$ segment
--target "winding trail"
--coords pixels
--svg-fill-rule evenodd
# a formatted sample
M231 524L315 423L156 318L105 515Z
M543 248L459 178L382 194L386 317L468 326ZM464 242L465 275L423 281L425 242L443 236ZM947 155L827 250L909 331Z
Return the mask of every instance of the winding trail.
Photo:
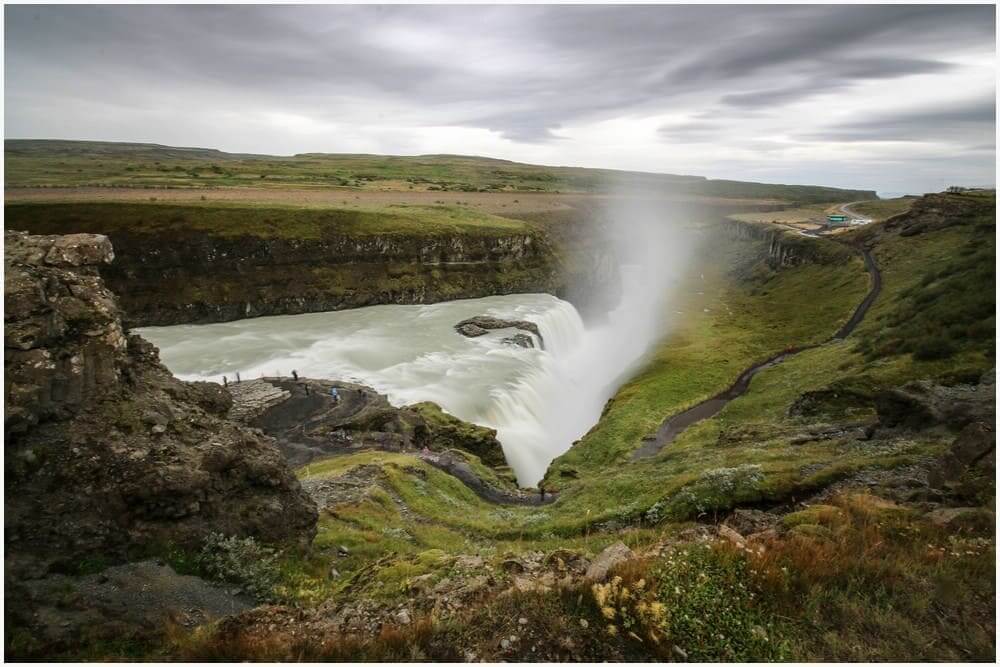
M752 379L759 371L776 366L790 357L807 350L816 348L834 341L843 340L854 330L863 319L881 291L882 281L881 274L875 261L869 250L859 246L871 281L870 290L849 319L831 338L822 343L799 347L789 348L766 359L744 370L733 384L722 392L696 405L666 419L658 429L654 437L645 441L632 455L633 461L652 457L659 453L663 447L674 441L684 430L696 423L714 416L727 404L745 393L749 388Z
M483 480L468 463L445 453L418 453L420 460L457 478L482 499L495 504L508 505L523 505L534 506L548 504L554 502L558 497L556 493L546 492L544 501L540 494L519 491L512 491L495 487Z

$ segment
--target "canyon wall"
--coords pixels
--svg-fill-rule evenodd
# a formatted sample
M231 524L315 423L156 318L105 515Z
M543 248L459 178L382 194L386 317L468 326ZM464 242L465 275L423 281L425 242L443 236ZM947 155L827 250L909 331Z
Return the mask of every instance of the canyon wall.
M111 289L122 297L128 326L162 325L227 321L248 317L327 311L381 304L414 304L522 292L558 292L558 263L542 236L529 234L497 236L454 236L447 238L395 235L360 237L331 235L322 239L302 240L251 236L221 237L204 234L172 234L160 238L147 234L112 233L111 237L120 259L101 271Z
M7 228L38 234L94 233L109 236L118 259L99 271L124 308L126 327L227 321L248 317L328 311L381 304L416 304L515 293L543 292L561 295L566 292L575 255L554 246L544 231L525 223L468 212L426 210L393 212L301 209L245 209L229 207L81 203L77 204L6 205Z
M723 222L725 232L731 237L739 240L760 242L766 247L767 263L774 269L807 263L836 264L846 262L857 255L845 245L803 235L797 232L771 223L749 222L728 219Z

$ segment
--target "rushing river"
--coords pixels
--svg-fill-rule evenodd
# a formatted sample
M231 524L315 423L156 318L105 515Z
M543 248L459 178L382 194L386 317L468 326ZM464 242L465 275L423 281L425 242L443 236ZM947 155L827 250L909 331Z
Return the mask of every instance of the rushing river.
M582 321L571 304L546 294L524 294L455 301L429 305L382 305L344 311L258 318L225 323L143 328L138 332L160 348L162 360L175 375L188 380L222 381L222 376L252 378L264 375L289 375L294 368L301 376L352 381L372 386L397 406L430 399L464 420L496 428L506 456L522 484L538 482L549 462L595 421L597 417L569 431L549 432L542 396L571 380L559 370L580 346L585 333ZM519 332L515 329L495 331L477 338L465 338L452 328L459 321L480 314L534 321L539 327L547 349L530 349L504 343L500 339Z
M158 346L164 363L180 378L221 382L223 376L249 378L265 375L289 375L294 368L301 376L352 381L372 386L397 406L430 399L461 419L495 428L507 459L523 486L539 482L550 462L596 423L604 405L649 344L640 323L629 320L623 307L611 315L605 324L587 329L572 304L547 294L519 294L423 305L384 305L334 312L256 318L226 323L141 328L138 332ZM517 329L496 330L478 338L465 338L452 328L461 320L481 314L536 322L544 339L545 349L528 349L501 342Z
M621 300L602 323L585 326L573 305L548 294L519 294L423 305L384 305L334 312L257 318L227 323L144 328L139 332L160 348L162 361L180 378L221 382L223 376L290 375L293 369L305 377L352 381L370 386L387 395L395 406L430 400L461 419L495 428L507 459L523 486L536 485L552 461L597 423L605 403L628 378L678 314L670 305L692 255L693 237L682 225L667 221L663 209L649 209L640 202L627 200L614 217L618 222L616 242L621 262ZM453 330L456 322L478 315L529 320L539 325L546 349L527 349L500 341L519 330L498 330L477 338L466 338Z

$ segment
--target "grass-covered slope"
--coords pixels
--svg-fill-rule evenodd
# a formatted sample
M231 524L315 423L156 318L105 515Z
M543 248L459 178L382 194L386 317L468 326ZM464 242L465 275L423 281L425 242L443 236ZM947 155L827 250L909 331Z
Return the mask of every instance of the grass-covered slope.
M622 187L714 197L775 199L806 202L874 199L874 192L809 186L764 184L706 179L702 177L570 167L538 166L488 158L450 155L429 155L412 157L316 153L284 157L225 153L211 149L166 147L152 144L34 140L5 140L6 187L118 186L133 187L269 187L335 188L370 190L418 190L508 192L596 192Z
M906 309L905 291L955 249L974 243L986 248L967 272L966 289L992 300L992 204L988 199L969 208L926 201L927 208L942 207L936 228L914 235L905 223L868 230L883 277L883 294L855 335L802 353L756 376L748 394L732 402L716 417L690 428L655 459L630 463L627 456L664 417L725 387L745 365L783 347L825 340L847 318L870 284L859 260L770 270L751 241L728 244L705 266L704 297L684 304L684 324L665 340L646 370L619 392L598 426L554 465L548 478L563 491L557 504L543 509L475 509L461 500L461 493L396 477L397 489L421 504L421 515L464 536L449 547L500 554L526 548L547 549L559 544L595 552L594 538L614 534L638 550L683 526L677 521L724 516L732 506L786 503L834 484L867 486L926 464L944 451L954 435L939 431L905 433L877 440L856 439L837 424L869 422L875 418L872 394L917 379L946 380L957 372L971 378L994 365L992 346L982 339L962 339L946 359L927 359L905 352L871 361L865 354L865 342ZM850 660L985 657L993 650L988 622L993 541L982 526L957 533L927 519L921 510L863 496L834 499L826 513L789 515L784 520L791 533L770 543L763 555L718 551L688 555L632 573L632 584L643 576L667 607L726 620L727 640L699 636L697 627L683 625L675 614L652 624L675 630L674 642L704 659L775 659ZM861 387L860 395L812 413L794 409L804 395L832 388ZM516 608L535 622L539 608L581 615L565 598L542 596L523 600ZM935 619L942 616L970 628L962 641L950 635ZM615 650L655 657L659 648L645 639L645 648L629 642ZM735 581L746 584L758 600L742 602L726 587ZM933 611L928 606L934 588L945 586L952 594ZM337 520L321 526L341 540L352 521ZM632 607L633 632L652 623ZM773 646L755 640L754 624L766 628ZM618 634L606 640L615 647L625 615L617 609ZM931 224L918 208L909 224ZM477 632L466 626L461 631L473 641ZM920 336L918 329L908 329L903 336ZM686 595L669 595L675 585Z
M616 394L600 423L551 468L548 481L561 492L556 503L540 507L505 507L486 503L455 478L406 453L365 452L314 463L299 472L305 486L332 482L346 491L322 513L313 552L284 564L274 606L193 634L179 632L151 654L191 659L432 660L611 660L798 661L991 660L995 657L995 486L976 497L945 498L949 491L928 487L925 477L957 435L947 423L916 430L866 429L877 421L875 395L915 380L943 383L970 382L995 365L992 341L985 335L959 337L933 359L917 353L919 341L993 302L993 198L922 199L910 214L854 232L848 240L869 246L882 272L882 294L852 336L810 349L756 375L748 391L712 418L690 427L656 457L633 462L630 455L664 418L727 387L743 368L786 347L824 341L845 321L870 286L868 277L853 250L829 240L803 239L824 249L802 256L824 260L775 264L763 237L738 237L725 225L683 289L677 326L659 345L646 368ZM638 557L617 567L610 580L594 588L572 564L620 540ZM766 511L767 525L740 531L749 538L711 537L715 524L740 507ZM891 338L902 342L872 357L870 351ZM928 291L937 295L914 311L913 301ZM956 514L948 502L974 506Z
M873 244L876 258L886 266L885 297L876 307L873 320L861 329L861 348L870 362L879 359L891 360L907 353L918 361L966 359L971 352L982 354L992 349L995 336L995 253L996 231L994 194L936 194L919 200L910 213L855 234L859 241Z
M920 198L913 196L902 197L858 202L851 205L850 210L874 220L879 221L907 212L911 207Z

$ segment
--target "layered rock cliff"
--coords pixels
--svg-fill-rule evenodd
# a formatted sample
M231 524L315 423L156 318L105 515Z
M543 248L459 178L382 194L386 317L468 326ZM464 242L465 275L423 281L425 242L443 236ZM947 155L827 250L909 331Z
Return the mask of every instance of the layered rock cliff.
M225 419L232 400L217 384L179 382L159 363L157 350L142 338L125 333L116 297L106 288L97 271L115 257L109 239L100 235L36 236L7 231L5 259L5 513L7 576L37 576L53 571L76 571L84 559L95 557L111 562L171 545L197 547L210 532L252 536L273 543L309 543L315 533L316 510L269 437Z
M723 222L727 234L739 240L761 242L766 246L767 262L773 268L793 266L805 263L838 264L848 261L855 256L853 252L845 245L805 236L794 231L769 223L740 221L728 219Z
M521 292L551 292L557 288L555 260L541 238L527 234L439 239L410 236L376 236L358 239L347 236L333 236L319 240L278 239L249 236L229 238L184 235L167 239L135 234L113 235L121 260L103 271L110 287L122 297L129 324L139 326L226 321L247 317L327 311L381 304L413 304Z
M540 292L559 293L566 287L559 254L541 231L514 221L490 218L479 221L474 212L456 214L458 221L420 218L427 212L385 214L336 210L286 209L267 210L159 205L7 205L7 227L37 234L97 233L109 236L118 259L100 270L109 288L120 297L127 327L228 321L247 317L327 311L381 304L412 304L513 293Z

